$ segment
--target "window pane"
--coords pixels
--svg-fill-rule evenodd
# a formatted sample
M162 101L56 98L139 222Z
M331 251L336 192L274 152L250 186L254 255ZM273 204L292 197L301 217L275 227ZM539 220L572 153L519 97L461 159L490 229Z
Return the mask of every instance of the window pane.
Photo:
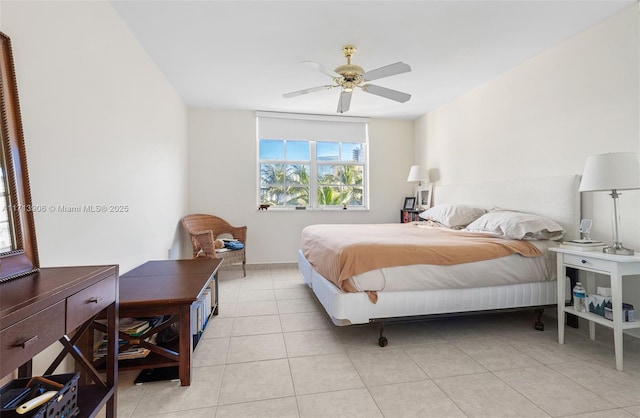
M303 187L291 186L293 187L288 187L287 192L287 205L292 206L309 206L309 187Z
M348 162L364 162L365 157L364 150L364 144L342 143L342 152L341 157L342 155L341 161Z
M308 161L310 158L309 145L309 141L286 141L286 160L291 161Z
M260 139L260 160L284 160L284 140L276 140Z
M323 206L330 206L332 205L337 206L343 204L343 197L341 193L340 187L334 186L323 186L318 188L318 200L317 204Z
M285 195L285 191L283 186L272 186L268 187L261 187L260 192L260 204L283 205L284 203Z
M335 142L318 142L316 146L317 150L317 161L339 161L339 143Z
M363 166L343 165L322 165L318 167L318 180L319 184L350 185L362 185L363 173Z
M334 166L330 165L319 165L317 169L318 175L318 184L335 184L336 180L333 169Z
M363 188L359 187L341 186L322 186L318 188L318 205L329 206L341 206L344 204L352 206L363 206Z
M284 184L285 180L285 168L284 164L261 164L261 185L263 186L275 184Z
M339 184L352 185L361 185L363 177L363 166L343 165L345 166L334 166L334 170Z
M347 205L356 206L363 206L363 189L360 187L344 187L344 192L346 203Z
M309 184L309 171L310 165L305 165L299 164L301 165L287 165L287 182L289 183L307 185Z

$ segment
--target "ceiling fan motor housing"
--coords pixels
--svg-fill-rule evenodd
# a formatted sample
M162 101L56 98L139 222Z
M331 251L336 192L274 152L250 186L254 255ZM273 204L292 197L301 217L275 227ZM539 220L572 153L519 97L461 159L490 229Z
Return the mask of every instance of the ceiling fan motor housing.
M364 81L362 76L364 72L363 68L359 66L350 64L346 64L338 67L335 70L335 72L341 75L341 78L335 78L334 81L339 85L343 87L346 91L350 91Z

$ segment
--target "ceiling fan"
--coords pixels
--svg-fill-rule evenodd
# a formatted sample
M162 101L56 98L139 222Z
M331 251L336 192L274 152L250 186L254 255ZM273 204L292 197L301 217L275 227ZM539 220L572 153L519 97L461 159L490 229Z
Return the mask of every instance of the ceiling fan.
M349 110L352 93L355 88L360 88L362 91L403 103L408 101L412 96L406 93L372 84L363 84L363 83L386 77L411 71L411 67L407 63L399 62L365 72L363 68L357 65L351 63L351 57L356 53L356 47L351 45L347 45L343 47L342 51L347 61L347 65L342 65L337 67L333 70L315 62L307 61L302 62L331 77L332 77L335 84L325 85L283 94L283 98L289 98L314 92L337 87L341 87L341 92L337 109L337 113L343 113Z

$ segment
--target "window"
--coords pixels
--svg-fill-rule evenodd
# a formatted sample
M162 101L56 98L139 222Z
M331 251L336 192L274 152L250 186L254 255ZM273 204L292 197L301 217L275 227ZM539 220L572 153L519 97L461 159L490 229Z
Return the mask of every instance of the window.
M346 118L303 115L292 115L258 112L257 117L258 124L259 204L267 204L277 208L289 208L302 207L314 209L327 208L367 208L367 124L364 118Z

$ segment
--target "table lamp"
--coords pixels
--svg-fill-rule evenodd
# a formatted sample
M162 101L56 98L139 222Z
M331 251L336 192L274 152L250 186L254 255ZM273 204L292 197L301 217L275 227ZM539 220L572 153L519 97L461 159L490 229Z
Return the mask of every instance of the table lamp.
M603 252L608 254L623 255L634 255L635 251L622 246L619 237L618 218L618 199L620 190L627 190L640 189L640 166L636 154L632 152L618 152L603 154L593 155L587 158L579 189L580 192L610 191L610 195L613 199L613 206L614 214L613 227L614 239L612 245L604 248Z
M420 188L423 182L429 182L429 177L427 172L426 167L419 165L412 165L406 182L412 182L417 183L416 196L416 201L418 205L418 209L422 207L422 203L419 196Z

